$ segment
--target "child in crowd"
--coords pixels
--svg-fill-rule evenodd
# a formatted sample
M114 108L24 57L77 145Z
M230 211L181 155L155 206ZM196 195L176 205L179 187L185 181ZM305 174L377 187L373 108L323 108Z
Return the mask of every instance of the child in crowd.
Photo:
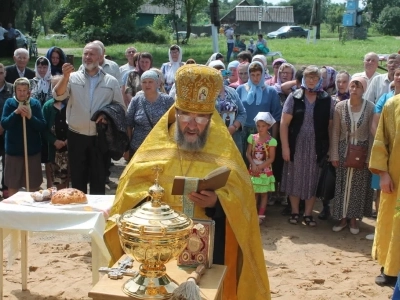
M43 116L47 123L47 127L44 133L47 149L48 147L48 159L50 166L53 185L56 185L57 189L67 188L69 183L68 176L68 160L67 139L68 125L66 122L66 105L67 100L61 101L56 101L53 99L49 99L43 107ZM61 80L62 76L58 75L52 78L51 84L54 89L57 83Z
M31 191L38 190L42 182L41 155L41 132L46 128L46 122L43 117L40 102L30 97L30 81L26 78L22 77L17 79L14 83L14 97L7 99L4 105L3 114L1 120L1 125L5 131L5 152L6 156L5 165L5 183L8 187L10 197L17 192L22 187L26 187L26 175L24 151L24 145L26 142L28 155L29 183L29 187ZM26 118L26 140L24 140L23 118Z
M249 135L248 140L248 145L246 153L247 158L250 163L249 171L255 194L257 203L259 197L261 198L259 208L258 210L259 224L262 224L265 218L265 212L268 200L267 193L275 191L275 178L274 178L271 165L275 158L275 151L277 144L277 140L272 137L268 130L274 125L275 120L269 112L259 112L254 119L258 133Z

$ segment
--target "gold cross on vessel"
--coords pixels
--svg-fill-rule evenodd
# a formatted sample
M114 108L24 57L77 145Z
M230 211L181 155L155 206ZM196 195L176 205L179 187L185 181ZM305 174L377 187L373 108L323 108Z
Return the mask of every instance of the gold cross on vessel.
M163 170L162 168L157 165L153 167L152 166L152 170L155 172L156 176L156 180L158 181L159 175Z

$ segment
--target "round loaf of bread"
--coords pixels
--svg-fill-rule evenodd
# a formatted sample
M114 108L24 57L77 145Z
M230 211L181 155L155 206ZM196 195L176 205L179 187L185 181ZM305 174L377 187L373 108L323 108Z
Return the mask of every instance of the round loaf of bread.
M80 204L87 203L87 198L85 194L81 191L74 188L66 188L58 191L53 195L51 199L51 203L55 205L76 204Z

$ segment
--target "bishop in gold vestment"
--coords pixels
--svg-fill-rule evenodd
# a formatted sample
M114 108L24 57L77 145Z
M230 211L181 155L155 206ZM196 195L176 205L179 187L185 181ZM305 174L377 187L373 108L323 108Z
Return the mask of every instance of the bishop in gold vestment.
M396 277L400 271L400 214L399 210L400 202L400 191L399 187L400 181L400 94L388 100L385 105L380 119L373 146L369 166L371 171L381 176L381 186L382 190L378 217L375 232L375 237L372 252L373 258L378 260L379 264L384 268L383 273L388 276ZM389 175L392 183L392 185L382 182L383 176Z
M183 211L181 197L171 195L173 179L176 175L201 178L220 166L226 166L232 169L227 183L223 188L216 190L217 204L223 211L225 219L223 226L225 245L224 249L218 249L223 255L224 259L223 263L229 267L224 281L223 300L270 300L270 292L257 215L252 186L244 163L225 125L215 109L215 102L222 84L222 77L217 70L204 66L186 65L177 70L176 77L176 85L177 93L175 105L160 119L128 164L121 176L111 214L120 214L134 207L148 196L148 188L153 183L155 176L152 168L157 165L163 169L159 176L159 182L165 189L164 201L175 210ZM198 151L184 150L178 144L176 127L181 126L182 122L193 126L202 124L206 116L212 118L208 120L208 132L204 146ZM123 253L120 245L116 224L108 220L104 237L112 258L111 264L118 260ZM194 218L208 218L207 208L203 208L196 204L194 211Z

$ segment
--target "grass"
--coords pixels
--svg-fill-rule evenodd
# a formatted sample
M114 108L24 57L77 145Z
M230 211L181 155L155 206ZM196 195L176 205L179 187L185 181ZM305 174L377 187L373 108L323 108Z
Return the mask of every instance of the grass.
M346 41L343 45L337 38L323 38L314 44L312 42L308 43L305 39L296 38L280 40L268 40L268 47L273 51L280 51L286 59L297 67L313 64L320 66L327 65L334 67L337 70L346 70L351 73L359 72L363 69L362 59L365 54L372 51L378 53L393 53L399 51L399 42L395 37L387 36L376 36L363 40L356 40ZM124 52L127 47L133 45L140 51L146 51L152 53L154 60L154 66L159 67L164 62L168 61L168 50L169 44L154 44L132 43L106 46L107 54L111 55L118 64L121 65L126 63ZM199 63L205 63L212 53L212 41L210 37L204 38L199 38L195 39L191 39L189 45L182 45L184 62L189 58L193 58ZM66 53L75 55L75 65L79 65L82 52L83 45L69 40L46 40L38 38L38 47L47 49L54 45L66 49ZM226 55L226 45L225 38L220 35L219 42L219 49L222 54ZM6 65L13 63L12 59L1 59L0 61ZM34 59L30 60L29 66L34 66ZM243 37L248 41L250 36ZM72 47L77 49L67 50ZM271 64L271 58L267 63Z

